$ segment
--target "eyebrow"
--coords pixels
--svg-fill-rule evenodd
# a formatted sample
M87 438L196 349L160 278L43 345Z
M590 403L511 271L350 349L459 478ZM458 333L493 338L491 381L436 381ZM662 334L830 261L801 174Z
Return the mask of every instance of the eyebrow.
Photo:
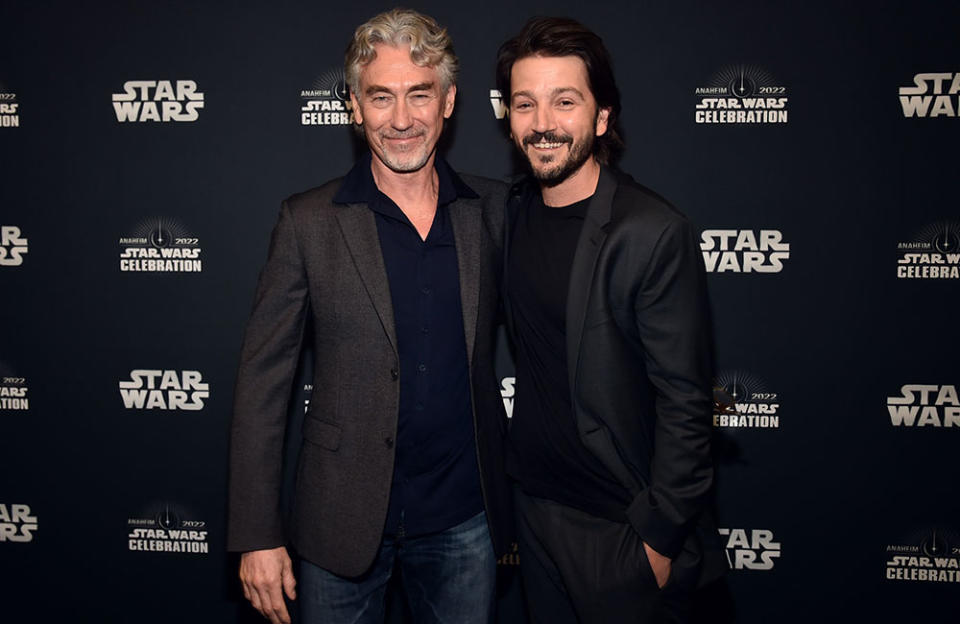
M372 95L376 93L388 93L393 94L393 91L388 87L380 85L371 85L366 88L365 93L367 95ZM431 82L423 82L410 86L407 90L407 92L424 91L432 90L435 83Z
M551 98L556 97L567 92L570 92L577 95L580 99L584 99L583 93L577 88L570 86L558 87L552 90L550 94ZM528 97L532 99L536 99L532 92L524 90L511 93L511 99L521 96Z

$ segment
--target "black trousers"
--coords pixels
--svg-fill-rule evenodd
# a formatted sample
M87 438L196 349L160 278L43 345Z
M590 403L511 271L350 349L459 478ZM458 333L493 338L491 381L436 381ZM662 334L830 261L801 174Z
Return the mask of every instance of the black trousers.
M668 581L662 589L658 587L644 549L642 539L629 524L610 521L552 501L529 496L516 487L515 492L521 572L530 620L533 624L613 624L684 623L689 621L690 605L699 570L697 565L674 566Z

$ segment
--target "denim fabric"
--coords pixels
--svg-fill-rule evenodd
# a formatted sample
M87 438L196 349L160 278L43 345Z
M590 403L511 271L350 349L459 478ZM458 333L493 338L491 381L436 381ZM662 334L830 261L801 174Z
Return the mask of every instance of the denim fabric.
M469 520L444 531L412 538L401 535L385 537L371 568L360 577L348 578L337 576L307 561L302 561L298 583L298 599L304 624L383 624L385 617L385 597L387 585L396 564L401 576L399 586L416 624L487 624L491 621L495 587L496 563L485 516L482 512Z

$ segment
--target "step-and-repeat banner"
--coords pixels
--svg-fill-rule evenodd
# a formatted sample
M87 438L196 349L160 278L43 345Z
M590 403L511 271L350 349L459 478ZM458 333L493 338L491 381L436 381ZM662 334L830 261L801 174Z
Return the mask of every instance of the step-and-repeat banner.
M960 594L960 497L955 483L960 434L960 323L960 207L957 197L960 90L960 9L953 3L578 2L572 0L453 3L438 1L413 3L449 28L462 63L457 106L443 146L456 169L504 179L520 167L503 127L504 104L494 87L496 48L534 14L571 15L601 34L612 53L623 100L627 148L620 167L679 206L699 226L716 331L716 382L736 403L714 416L720 531L731 571L715 619L748 623L827 621L911 622L922 616L954 617ZM352 132L342 73L343 52L354 27L390 5L378 3L21 2L0 8L0 598L0 619L65 617L96 622L259 622L239 591L236 557L224 553L227 444L233 386L242 332L281 199L345 173L362 148ZM501 622L522 623L515 552L502 558ZM307 363L294 384L289 446L294 448L309 391ZM510 412L514 386L509 358L501 356L502 396Z

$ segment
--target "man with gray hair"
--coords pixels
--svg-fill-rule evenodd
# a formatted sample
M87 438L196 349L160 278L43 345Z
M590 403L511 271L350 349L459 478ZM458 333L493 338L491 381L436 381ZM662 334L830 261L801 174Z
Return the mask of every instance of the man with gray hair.
M383 622L385 589L394 569L399 569L405 601L416 622L489 623L494 599L495 558L510 542L510 492L505 482L502 456L506 420L493 365L502 240L503 185L494 181L458 174L436 153L437 142L455 106L457 61L447 32L432 19L413 11L394 9L358 27L346 55L346 73L355 119L370 149L346 176L283 201L246 332L237 381L231 443L228 549L241 552L240 576L246 598L273 623L290 622L283 594L292 599L298 595L306 622ZM282 451L289 397L308 319L313 324L314 389L304 423L291 526L282 526L280 506ZM301 557L297 593L288 541Z

